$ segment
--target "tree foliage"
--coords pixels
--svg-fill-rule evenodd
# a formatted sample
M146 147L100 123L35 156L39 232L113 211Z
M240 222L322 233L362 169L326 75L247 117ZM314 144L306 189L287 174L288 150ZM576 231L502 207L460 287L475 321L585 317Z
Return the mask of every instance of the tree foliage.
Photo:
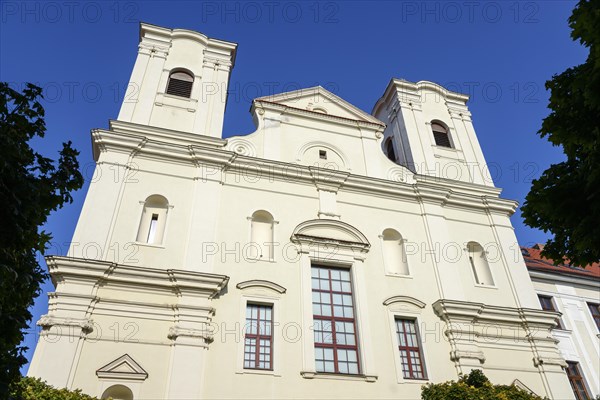
M52 387L45 382L37 378L28 377L24 377L12 384L9 399L12 400L97 400L97 398L84 394L79 389L71 391L65 388L59 389Z
M552 233L554 237L546 243L541 255L560 263L565 257L572 264L581 266L600 261L600 0L580 0L569 19L572 37L590 50L585 63L568 69L545 83L550 93L549 107L551 112L544 120L538 133L556 146L562 146L566 158L564 162L552 165L534 182L522 208L522 214L527 225Z
M23 341L23 332L32 316L28 309L40 292L40 285L47 276L36 258L36 252L43 254L51 236L40 229L51 212L72 201L70 192L83 186L83 178L78 170L77 151L71 147L71 142L64 143L57 163L33 150L30 145L31 139L44 137L45 131L44 110L39 101L42 97L42 89L29 83L21 93L13 89L6 83L0 82L0 129L2 141L0 148L0 220L3 224L0 233L0 398L5 398L10 383L18 380L20 376L19 369L26 361L23 355L25 348L19 344Z
M481 370L472 370L469 375L462 376L458 381L452 381L436 384L428 384L422 387L421 399L425 400L542 400L542 398L532 394L513 385L494 385L490 383L488 379Z

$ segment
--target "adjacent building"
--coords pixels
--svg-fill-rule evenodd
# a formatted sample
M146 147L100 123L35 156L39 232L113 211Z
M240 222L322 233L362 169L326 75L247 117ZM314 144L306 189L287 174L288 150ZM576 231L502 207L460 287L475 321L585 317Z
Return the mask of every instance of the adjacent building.
M392 79L369 115L321 86L254 99L250 110L257 129L252 135L221 137L229 76L235 61L236 45L191 31L141 24L138 55L118 118L110 121L109 128L91 130L96 172L88 191L68 255L46 258L56 291L49 293L49 311L37 322L43 329L28 373L57 386L82 389L89 394L117 399L286 398L419 398L423 383L447 381L478 367L495 383L515 384L552 399L574 399L564 361L553 335L561 314L542 309L521 254L510 219L518 204L502 197L489 176L467 104L468 97L432 83Z
M581 268L566 264L554 265L553 261L545 258L540 255L543 245L536 245L532 248L522 247L522 253L543 310L562 312L562 316L557 326L553 331L553 335L558 342L559 349L567 364L567 373L577 399L582 400L600 396L600 264L597 263Z

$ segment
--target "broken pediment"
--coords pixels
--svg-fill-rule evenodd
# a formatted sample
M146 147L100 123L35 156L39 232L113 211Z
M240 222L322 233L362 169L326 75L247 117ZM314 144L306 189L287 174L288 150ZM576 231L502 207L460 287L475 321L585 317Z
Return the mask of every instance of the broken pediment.
M121 379L144 380L148 377L148 373L132 358L127 354L124 355L107 364L96 371L96 375L100 378Z

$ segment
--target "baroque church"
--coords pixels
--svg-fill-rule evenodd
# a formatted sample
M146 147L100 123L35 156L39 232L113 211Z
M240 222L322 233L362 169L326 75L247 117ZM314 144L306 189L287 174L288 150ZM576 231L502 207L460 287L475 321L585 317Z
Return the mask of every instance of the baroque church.
M515 201L504 199L490 177L467 105L468 97L427 81L414 83L392 78L370 115L319 86L254 99L250 110L257 130L249 135L222 138L226 94L237 45L192 31L141 24L138 54L117 120L91 132L96 175L88 190L68 255L46 257L55 290L49 293L49 311L37 322L42 330L28 373L58 387L79 388L89 395L113 399L294 398L373 398L418 399L423 384L454 380L473 369L481 369L494 383L513 384L550 399L575 399L553 332L561 314L541 308L509 218L518 207Z

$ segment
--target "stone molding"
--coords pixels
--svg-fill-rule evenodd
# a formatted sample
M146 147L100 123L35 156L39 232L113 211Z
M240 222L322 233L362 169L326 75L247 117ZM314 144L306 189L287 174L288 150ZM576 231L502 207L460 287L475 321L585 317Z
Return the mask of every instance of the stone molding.
M107 364L96 371L97 376L102 379L120 379L144 381L148 377L148 373L130 356L127 354L124 355ZM126 366L128 370L122 370L122 366Z
M262 280L250 280L241 282L236 285L236 288L242 290L255 287L266 288L275 292L282 294L286 293L287 289L282 286L270 281Z

